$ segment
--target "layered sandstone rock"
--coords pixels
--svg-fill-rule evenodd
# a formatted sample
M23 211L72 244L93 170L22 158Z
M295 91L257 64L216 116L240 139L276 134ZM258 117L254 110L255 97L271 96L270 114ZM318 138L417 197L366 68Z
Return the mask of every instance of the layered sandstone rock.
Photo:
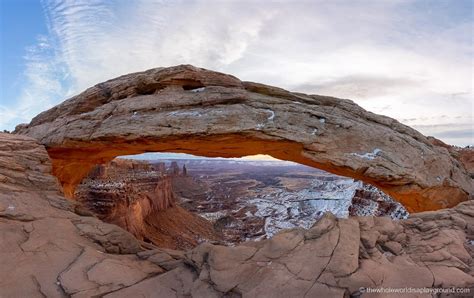
M245 243L234 247L203 244L187 252L158 248L141 252L139 244L130 234L116 226L104 223L93 217L80 216L74 213L77 204L62 197L59 185L51 174L51 163L44 148L31 138L0 133L0 297L88 297L95 296L120 297L201 297L346 297L350 294L356 296L361 287L474 287L474 200L464 202L451 209L418 213L405 220L393 221L388 218L360 217L339 220L327 213L312 228L285 230L269 240ZM374 294L373 297L388 297ZM108 252L126 253L121 255Z
M110 219L115 218L123 220L123 224L116 222L121 226L126 226L128 216L125 216L121 210L129 209L141 213L139 217L144 218L150 213L164 210L175 205L175 197L171 187L171 179L162 172L152 171L152 166L146 162L140 161L120 159L116 159L105 165L97 165L82 182L77 190L75 194L75 199L82 202L91 210L103 219ZM117 213L121 213L120 217Z
M168 174L161 162L156 166L145 161L116 159L106 164L96 166L81 183L76 190L74 198L81 203L105 222L117 225L130 232L138 239L164 248L177 249L189 249L204 241L217 241L221 239L214 230L212 224L206 220L178 206L172 187L172 179L179 174L179 168L176 162L172 163Z
M93 168L89 174L88 177L92 179L103 179L117 180L125 177L138 175L144 172L158 171L158 174L164 174L164 171L159 171L159 169L153 168L151 164L147 163L146 161L117 158L113 160L106 165L98 165Z
M34 137L45 145L52 159L54 175L58 177L67 196L72 197L76 186L95 164L107 162L119 155L133 154L152 151L172 151L207 156L236 157L255 154L268 154L280 159L293 161L364 181L378 187L405 205L410 212L451 207L472 197L474 190L474 183L464 167L446 148L435 144L418 132L390 118L368 112L349 100L323 96L294 93L278 88L250 82L243 82L232 76L186 65L152 69L144 72L129 74L97 85L34 118L30 124L17 126L15 133Z
M474 180L474 147L469 147L471 148L459 148L455 149L457 155L459 160L463 163L465 167L468 171L472 179L473 178Z
M474 146L467 146L464 148L449 145L433 137L428 137L429 141L433 144L447 149L451 155L461 162L467 170L473 180L474 178Z
M178 165L176 161L172 161L174 162L171 162L171 167L170 165L169 173L170 175L179 176L180 172L179 166Z
M405 208L395 201L393 199L376 188L370 185L364 183L360 183L360 187L356 190L354 195L351 200L351 204L349 208L349 216L388 216L393 219L404 219L408 217L408 213Z

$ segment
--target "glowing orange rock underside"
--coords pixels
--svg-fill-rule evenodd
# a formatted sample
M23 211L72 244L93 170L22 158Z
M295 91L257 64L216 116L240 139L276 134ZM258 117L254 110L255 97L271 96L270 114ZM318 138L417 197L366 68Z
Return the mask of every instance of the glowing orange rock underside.
M398 188L394 185L384 184L379 181L369 179L368 177L347 167L336 166L329 163L321 164L302 156L303 145L298 143L283 141L269 141L262 139L253 139L237 134L204 137L192 137L183 139L169 138L163 139L159 142L142 140L138 142L128 142L124 140L114 139L113 144L105 141L99 143L95 142L85 145L82 141L76 150L73 143L68 143L66 148L59 148L47 149L52 159L53 173L59 180L63 186L66 197L73 198L75 188L96 164L108 162L118 156L137 154L147 152L167 152L186 153L208 157L239 157L258 154L267 154L279 159L295 162L324 170L339 175L358 179L376 186L400 202L411 212L415 211L432 210L454 206L465 200L466 194L455 188L431 189L423 190L415 186L411 188L403 187ZM450 201L437 199L441 197L439 192L445 192Z

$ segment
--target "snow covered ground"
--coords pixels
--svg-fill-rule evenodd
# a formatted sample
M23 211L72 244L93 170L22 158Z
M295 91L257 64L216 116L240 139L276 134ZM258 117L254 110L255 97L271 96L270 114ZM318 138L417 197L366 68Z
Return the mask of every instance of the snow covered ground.
M310 228L314 223L318 219L328 210L337 216L343 218L348 217L351 200L354 195L357 188L362 186L362 182L356 182L352 179L340 179L329 183L328 181L314 180L310 188L295 192L287 192L281 189L276 188L274 193L268 193L268 189L265 195L258 195L254 198L249 199L249 203L256 205L257 211L252 215L265 218L265 230L267 237L271 237L279 231L283 229L297 227Z

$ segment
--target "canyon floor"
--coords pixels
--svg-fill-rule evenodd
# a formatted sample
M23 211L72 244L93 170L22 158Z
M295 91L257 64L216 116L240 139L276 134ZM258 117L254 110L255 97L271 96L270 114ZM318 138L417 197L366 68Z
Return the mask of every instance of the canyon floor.
M327 172L290 162L276 161L245 161L220 159L204 159L200 160L175 160L178 164L187 166L187 177L179 176L173 179L173 189L180 198L183 207L206 218L214 223L214 227L224 234L224 240L228 243L236 243L251 240L259 240L269 238L281 230L296 227L308 228L328 210L340 218L347 218L349 214L382 215L391 215L395 218L407 217L408 213L401 205L375 188L368 190L372 194L377 193L376 197L365 196L365 202L357 202L357 194L369 186L352 179L331 174Z

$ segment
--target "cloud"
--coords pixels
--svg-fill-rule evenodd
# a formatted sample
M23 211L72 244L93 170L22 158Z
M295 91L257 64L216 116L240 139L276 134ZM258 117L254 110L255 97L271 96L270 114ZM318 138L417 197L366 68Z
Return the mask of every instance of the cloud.
M416 81L404 78L394 78L377 76L359 75L352 75L349 76L337 78L330 81L317 83L309 83L293 86L292 89L307 93L335 96L343 98L352 98L361 100L374 98L374 97L387 95L393 93L397 90L404 89L411 89L418 85Z
M458 7L436 2L428 4L422 1L311 1L283 2L231 1L111 1L88 0L50 1L44 0L43 4L47 17L50 34L46 40L38 40L34 59L26 59L25 81L18 106L4 107L23 120L48 107L99 82L127 73L157 67L187 63L233 74L244 80L250 80L279 86L296 91L324 94L353 99L364 108L393 117L409 125L425 125L472 122L473 109L472 104L472 40L469 33L473 24L469 14L461 13L473 7L470 1L459 1ZM28 112L20 112L32 102ZM42 99L37 104L33 99Z
M177 64L189 63L214 69L218 69L237 61L246 53L248 45L257 39L265 20L271 17L271 11L251 4L245 9L238 9L241 5L237 2L223 3L190 2L140 1L135 2L115 1L88 1L46 2L45 6L52 31L58 37L61 59L66 65L73 82L72 88L76 93L98 82L126 73L161 66L169 66Z
M462 130L449 130L438 133L435 135L439 138L451 138L462 139L466 139L469 141L466 143L472 143L472 142L474 138L473 127L470 128Z
M452 123L432 125L414 125L413 127L418 130L427 135L433 136L439 139L443 140L448 143L455 144L462 146L472 145L474 142L474 126L471 117L471 122L461 123Z
M36 115L43 110L52 107L57 103L56 99L64 95L63 80L65 69L60 66L54 54L54 48L50 39L46 36L38 36L36 45L26 48L24 57L25 65L25 70L22 79L25 83L20 91L14 106L0 105L0 128L11 130L18 124L28 122Z
M12 121L16 121L19 118L16 112L13 110L5 106L0 105L0 123L1 131L2 131L7 128Z

